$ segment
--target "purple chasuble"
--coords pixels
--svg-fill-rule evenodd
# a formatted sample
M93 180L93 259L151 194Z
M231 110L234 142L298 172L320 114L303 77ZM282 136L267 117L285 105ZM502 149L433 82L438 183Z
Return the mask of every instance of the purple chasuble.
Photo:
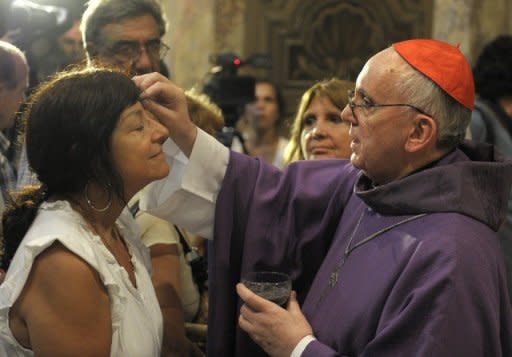
M290 273L302 308L318 340L309 344L302 356L512 356L512 314L507 291L503 258L495 232L502 223L512 180L512 164L497 158L491 148L462 146L433 165L402 179L376 187L346 160L304 161L293 164L282 172L256 159L233 153L217 200L214 236L209 253L210 287L208 356L265 356L264 352L237 325L241 303L234 288L245 272L253 270L276 270Z

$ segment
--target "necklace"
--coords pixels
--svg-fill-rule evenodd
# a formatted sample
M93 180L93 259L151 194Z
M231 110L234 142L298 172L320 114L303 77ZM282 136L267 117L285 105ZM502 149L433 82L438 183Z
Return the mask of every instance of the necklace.
M112 228L110 236L113 243L120 241L121 241L121 236L118 230L117 225L116 223ZM100 238L105 246L109 249L110 252L114 255L115 250L113 246L109 241L108 237L106 237L102 236L97 233Z
M365 210L363 210L360 216L345 248L342 256L340 260L329 276L329 280L327 285L319 299L317 305L323 300L329 290L335 287L338 281L339 274L343 266L350 255L353 251L370 241L384 233L396 227L427 215L426 213L420 214L410 217L388 226L366 237L357 243L352 247L352 242L358 230L363 218Z

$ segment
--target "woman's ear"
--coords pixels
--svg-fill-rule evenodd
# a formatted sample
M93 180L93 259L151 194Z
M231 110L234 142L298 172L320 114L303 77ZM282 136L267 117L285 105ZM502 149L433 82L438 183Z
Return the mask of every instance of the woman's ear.
M429 116L423 114L419 114L414 117L412 124L413 124L410 130L405 147L406 151L411 153L419 151L431 145L436 143L437 135L437 124L433 118Z

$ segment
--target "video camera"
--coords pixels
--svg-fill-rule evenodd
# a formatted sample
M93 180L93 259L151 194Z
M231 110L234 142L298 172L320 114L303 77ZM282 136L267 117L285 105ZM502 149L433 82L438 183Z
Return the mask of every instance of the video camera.
M236 123L243 111L245 105L254 101L255 78L251 76L244 76L238 75L238 69L243 66L250 66L254 68L263 68L267 69L271 68L272 62L270 56L266 54L252 54L244 60L235 54L231 53L224 53L216 55L210 55L209 60L214 66L210 71L211 76L209 80L203 87L203 92L208 95L213 102L219 106L222 111L225 122L225 127L217 139L230 148L234 136L238 137L243 145L243 140L234 128Z

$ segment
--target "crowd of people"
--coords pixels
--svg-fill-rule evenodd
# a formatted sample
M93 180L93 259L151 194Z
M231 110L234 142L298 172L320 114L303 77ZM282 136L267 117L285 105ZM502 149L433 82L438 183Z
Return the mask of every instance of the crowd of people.
M512 167L510 142L512 36L500 36L484 48L473 69L457 46L433 39L414 39L396 42L369 58L354 82L345 78L319 79L303 93L286 135L284 98L278 85L267 77L255 80L255 100L246 106L242 117L246 154L230 150L215 137L224 127L223 111L204 94L180 89L170 80L163 59L169 48L162 40L168 24L158 0L91 0L56 40L57 51L40 68L37 88L30 88L30 60L6 36L0 42L0 198L2 241L0 288L0 356L203 356L512 356L512 245L510 241ZM260 296L241 283L243 275L253 271L275 271L289 274L293 289L283 307ZM192 341L186 327L191 323L203 325L208 332L206 345ZM17 122L22 123L20 136L11 136Z

